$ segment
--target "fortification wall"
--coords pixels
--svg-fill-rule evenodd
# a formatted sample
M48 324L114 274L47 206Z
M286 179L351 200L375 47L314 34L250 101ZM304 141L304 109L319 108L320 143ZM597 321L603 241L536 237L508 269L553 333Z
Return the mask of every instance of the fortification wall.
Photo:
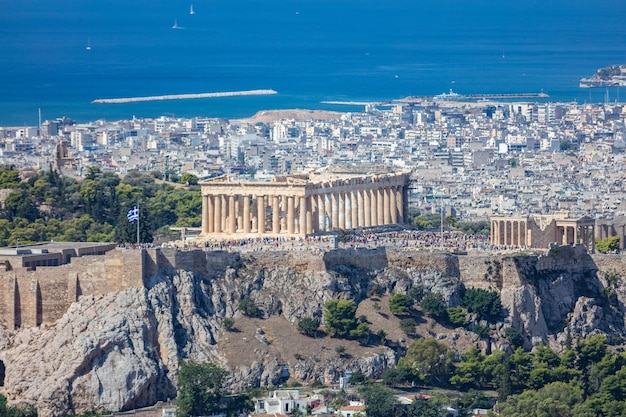
M217 251L162 249L158 248L139 250L115 249L105 254L72 258L71 263L54 267L37 267L35 271L19 267L0 271L0 321L8 328L37 326L43 324L52 324L61 318L70 305L82 295L97 295L120 291L126 288L144 286L145 278L180 270L186 270L210 278L222 276L228 268L251 267L257 269L287 266L297 271L326 271L342 266L350 266L365 270L381 270L385 268L440 270L443 276L458 277L469 287L501 290L522 285L534 274L558 271L602 270L603 274L614 272L622 276L626 275L626 259L616 255L587 255L583 247L564 247L557 248L545 256L515 256L475 255L468 256L397 248L355 249L338 249L319 254L310 252L252 252L243 254Z
M134 286L142 286L144 277L143 264L143 251L116 249L104 255L97 255L72 258L71 263L52 267L39 266L34 270L18 267L8 270L0 271L0 291L5 302L0 305L0 321L11 329L17 327L29 327L45 324L52 324L63 315L71 303L76 301L79 296L103 294Z

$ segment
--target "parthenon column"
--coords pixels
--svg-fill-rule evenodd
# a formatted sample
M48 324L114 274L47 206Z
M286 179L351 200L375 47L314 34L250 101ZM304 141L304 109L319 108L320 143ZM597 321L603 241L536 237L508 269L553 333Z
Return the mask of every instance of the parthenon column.
M384 189L379 187L376 191L377 195L377 225L380 226L386 224L385 221L385 216L384 209L385 211L384 202Z
M227 231L227 208L228 210L226 195L222 195L220 196L221 200L221 216L220 218L221 222L220 231L224 233L225 232Z
M214 219L214 232L216 233L220 233L222 232L221 223L222 225L221 218L222 213L221 206L221 195L215 195L214 198L215 208Z
M357 194L358 196L358 191L351 191L350 195L351 209L351 227L354 228L360 227L358 225L358 201Z
M330 194L325 194L325 209L326 231L330 231L331 230L335 227L336 223L333 223L333 218L332 213L333 207L332 202L332 198Z
M344 198L345 198L345 194L343 193L338 193L337 192L336 197L338 201L338 225L339 229L345 229L346 227L346 206Z
M257 226L258 234L261 235L265 233L265 213L266 215L265 196L257 196Z
M299 234L303 236L307 234L311 234L311 216L310 209L308 204L309 198L305 196L301 196L299 200Z
M369 227L373 224L371 222L372 214L372 206L371 201L370 194L369 190L363 190L364 202L364 225L365 227Z
M291 235L295 234L295 218L294 197L292 196L288 196L287 199L287 233Z
M279 197L277 196L273 196L272 205L272 233L275 234L279 234L280 232L280 208Z
M385 225L391 224L391 215L390 211L391 207L390 200L390 189L389 187L385 187L381 189L381 190L383 197L383 220Z
M334 230L339 228L339 214L338 201L339 197L338 194L334 192L330 194L331 198L332 212L331 230Z
M371 204L371 226L375 226L374 227L379 225L378 220L377 210L378 206L377 201L377 190L375 189L369 189Z
M236 232L236 219L235 200L235 196L230 194L229 199L229 203L228 207L229 215L229 226L228 231L232 234Z
M318 202L318 195L311 195L309 198L309 210L311 218L310 229L311 227L311 232L306 233L316 233L320 231L319 221ZM309 227L308 223L306 227Z
M322 194L318 196L318 212L319 232L326 231L326 210L325 205L326 195Z
M389 191L390 191L389 202L390 200L391 223L393 224L397 224L398 222L397 198L397 194L396 187L391 187Z
M204 197L204 203L205 203L204 207L205 209L203 215L203 219L202 223L203 227L203 233L213 233L213 205L212 196L208 195Z
M500 245L500 234L501 230L500 225L500 220L494 220L493 226L494 226L495 233L493 233L494 242L492 243L495 245Z
M344 198L344 202L345 224L345 228L347 229L351 229L352 221L352 204L351 195L349 191L343 193Z
M398 223L404 223L404 201L405 187L400 186L396 194L397 219Z
M366 227L365 216L365 209L366 205L364 202L364 195L365 191L363 190L358 190L357 193L357 199L358 223L358 227ZM369 205L369 201L367 204Z
M247 195L243 195L243 230L245 234L250 233L251 228L250 215L250 196L246 194Z

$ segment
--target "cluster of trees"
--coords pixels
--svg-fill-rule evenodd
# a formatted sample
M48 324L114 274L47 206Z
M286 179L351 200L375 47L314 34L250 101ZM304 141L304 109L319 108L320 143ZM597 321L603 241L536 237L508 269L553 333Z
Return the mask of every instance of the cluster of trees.
M473 314L476 323L481 320L493 323L502 317L502 306L498 292L475 288L470 288L464 291L460 307L448 307L442 294L427 291L421 286L413 286L408 294L394 293L389 298L389 308L392 313L400 317L400 328L409 336L415 336L415 329L419 313L415 309L418 304L422 311L447 326L459 327L467 325L469 314ZM328 335L336 337L357 339L362 342L368 343L372 341L367 317L363 315L356 317L357 305L353 300L340 300L332 299L325 304L324 315L324 329ZM317 337L320 333L320 319L306 317L299 320L297 327L301 334L311 337ZM238 309L248 316L255 317L257 309L250 300L242 299ZM476 324L471 329L484 338L489 330L487 326ZM515 336L515 343L510 340L514 346L520 346L524 343L522 336L514 329L510 329L516 333L510 336ZM383 329L375 334L381 344L385 343L386 333ZM374 308L380 310L380 305L375 303ZM376 292L372 290L370 295Z
M222 368L210 362L199 363L183 362L180 367L178 378L177 417L205 416L222 413L229 415L239 415L243 412L253 410L252 404L248 396L244 394L229 398L228 402L224 400L223 384L228 372Z
M607 253L619 250L620 240L620 236L614 236L603 239L595 241L595 247L597 251L603 253Z
M499 399L498 410L501 416L510 417L537 415L573 417L592 416L626 416L626 353L613 354L609 349L607 339L604 335L594 335L567 348L560 354L543 345L536 346L533 353L526 352L522 347L509 354L499 350L487 355L474 347L463 354L460 361L455 361L454 352L444 344L432 338L414 340L409 346L406 356L400 359L397 368L387 370L383 376L384 383L391 386L400 386L410 383L415 383L447 388L453 387L465 392L477 393L487 390L497 390ZM559 410L552 413L546 410Z
M361 383L358 391L360 396L366 401L366 415L369 417L439 417L443 415L450 415L446 412L446 408L452 405L459 411L460 416L468 415L473 408L491 408L491 403L489 398L479 391L470 391L457 398L451 399L441 392L437 393L433 393L427 397L417 397L410 404L406 405L400 403L392 390L386 387L369 383L366 381ZM354 385L356 381L351 378L350 383Z
M369 335L369 328L366 316L356 317L357 304L352 300L329 300L325 305L324 315L325 321L325 328L328 333L334 336L341 337L351 337L357 339L367 338Z
M90 167L84 180L80 181L64 176L51 169L40 172L24 181L16 170L8 167L0 167L0 189L6 190L7 195L0 213L0 245L11 245L44 241L103 241L136 242L136 225L127 222L126 213L131 207L140 206L140 238L142 242L151 242L156 231L168 225L183 226L200 226L201 196L199 190L191 191L164 183L158 184L155 175L132 172L122 178L112 173L102 172L96 167ZM192 178L184 178L190 183L198 182Z
M447 230L457 230L467 234L490 234L490 221L462 222L452 216L444 216L443 221L443 227ZM439 230L441 226L441 214L418 214L412 218L411 222L416 228L421 230L434 229Z
M446 325L457 327L463 326L467 323L468 313L473 313L476 321L485 320L493 323L502 317L502 305L498 292L476 288L470 288L465 290L461 300L461 305L457 307L448 307L442 294L435 292L428 292L421 286L414 286L409 292L409 294L395 293L391 295L389 302L390 311L394 314L400 316L411 316L416 303L423 312ZM411 336L415 321L412 317L408 317L401 320L401 329Z

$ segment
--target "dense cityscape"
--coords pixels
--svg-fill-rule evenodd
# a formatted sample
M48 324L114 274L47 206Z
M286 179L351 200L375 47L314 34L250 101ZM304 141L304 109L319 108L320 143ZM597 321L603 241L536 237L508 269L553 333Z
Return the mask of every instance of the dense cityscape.
M67 118L44 121L41 126L0 129L3 144L0 164L36 170L54 165L55 149L61 141L67 142L68 157L58 166L65 175L83 177L91 166L122 175L134 170L160 173L162 178L176 180L185 174L192 174L200 180L224 174L243 180L267 181L271 176L310 171L321 167L374 165L412 170L410 190L411 205L421 212L436 212L436 206L444 204L447 214L466 221L485 219L493 215L549 214L566 209L574 217L586 215L601 219L623 216L626 209L623 181L626 111L623 104L527 103L468 103L446 100L435 100L424 106L400 104L385 108L368 105L365 112L353 113L320 112L318 118L307 118L307 112L276 113L268 119L233 120L206 118L181 119L172 115L151 119L94 122L79 124Z

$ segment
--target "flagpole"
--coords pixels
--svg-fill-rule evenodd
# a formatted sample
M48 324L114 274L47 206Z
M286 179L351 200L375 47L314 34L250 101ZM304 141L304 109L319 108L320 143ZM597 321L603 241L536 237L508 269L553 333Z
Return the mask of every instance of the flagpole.
M140 232L139 225L140 221L139 212L139 206L137 205L137 240L137 245L139 245L140 241Z

